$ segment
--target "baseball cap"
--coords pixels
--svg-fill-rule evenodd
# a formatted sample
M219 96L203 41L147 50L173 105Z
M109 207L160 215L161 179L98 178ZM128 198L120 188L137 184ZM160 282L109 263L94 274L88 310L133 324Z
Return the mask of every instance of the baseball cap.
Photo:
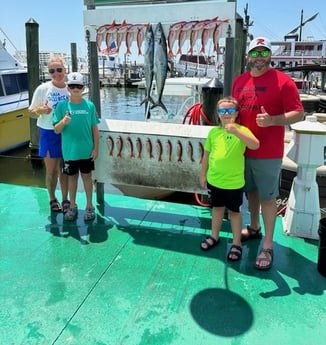
M67 75L67 83L65 84L70 85L74 84L77 85L84 85L84 78L82 74L77 72L73 72Z
M264 47L270 50L272 49L270 40L264 37L257 37L252 40L249 45L248 52L258 47Z

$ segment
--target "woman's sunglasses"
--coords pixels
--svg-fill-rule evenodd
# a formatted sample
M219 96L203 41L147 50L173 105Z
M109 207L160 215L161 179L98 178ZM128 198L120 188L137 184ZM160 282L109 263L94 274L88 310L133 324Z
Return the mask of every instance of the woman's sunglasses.
M62 73L63 72L63 68L59 67L60 68L49 68L48 72L51 74L54 74L55 72Z

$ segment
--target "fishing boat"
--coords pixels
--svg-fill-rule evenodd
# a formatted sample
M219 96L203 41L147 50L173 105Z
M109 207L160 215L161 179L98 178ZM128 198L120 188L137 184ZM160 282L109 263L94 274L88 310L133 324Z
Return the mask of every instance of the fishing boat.
M28 109L28 104L29 100L28 95L27 69L22 66L6 49L5 45L0 40L0 126L0 153L27 144L30 138L30 129Z

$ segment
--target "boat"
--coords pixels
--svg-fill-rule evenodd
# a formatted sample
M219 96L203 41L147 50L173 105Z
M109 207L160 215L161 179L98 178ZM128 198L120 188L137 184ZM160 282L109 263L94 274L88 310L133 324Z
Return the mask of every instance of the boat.
M218 64L215 60L215 56L194 55L182 54L179 59L174 65L175 72L179 75L186 77L204 77L211 78L219 76L222 79L222 70L223 64Z
M0 41L0 118L0 153L7 151L20 146L26 145L30 139L30 122L28 109L29 101L28 92L27 69L8 52L2 41Z
M271 41L272 49L272 63L273 67L278 68L288 68L300 66L311 65L326 65L326 40L309 40L305 41L287 40L282 41Z

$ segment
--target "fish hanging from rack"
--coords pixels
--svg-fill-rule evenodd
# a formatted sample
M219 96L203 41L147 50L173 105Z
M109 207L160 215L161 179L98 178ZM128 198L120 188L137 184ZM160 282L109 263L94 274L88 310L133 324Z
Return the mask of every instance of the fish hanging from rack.
M151 96L153 82L154 76L154 34L153 30L152 25L148 25L145 32L145 41L144 60L144 64L145 86L145 98L140 105L145 104L146 114L146 118L150 118L149 103L155 104Z
M165 35L163 29L162 24L159 22L156 27L154 33L154 76L156 85L157 97L157 101L152 105L151 109L157 107L161 107L167 114L168 112L166 107L162 101L164 87L167 76L168 68L167 43Z
M174 47L177 41L177 48L176 55L180 55L183 54L183 48L187 40L189 40L189 48L187 52L189 54L193 54L194 48L196 43L200 38L201 45L200 52L205 54L205 46L207 45L208 39L212 39L213 43L214 51L217 51L218 45L218 41L221 35L221 26L224 24L229 23L229 19L219 19L219 17L215 17L211 19L188 21L182 21L172 24L169 29L168 36L168 56L172 57L175 55L173 51Z

